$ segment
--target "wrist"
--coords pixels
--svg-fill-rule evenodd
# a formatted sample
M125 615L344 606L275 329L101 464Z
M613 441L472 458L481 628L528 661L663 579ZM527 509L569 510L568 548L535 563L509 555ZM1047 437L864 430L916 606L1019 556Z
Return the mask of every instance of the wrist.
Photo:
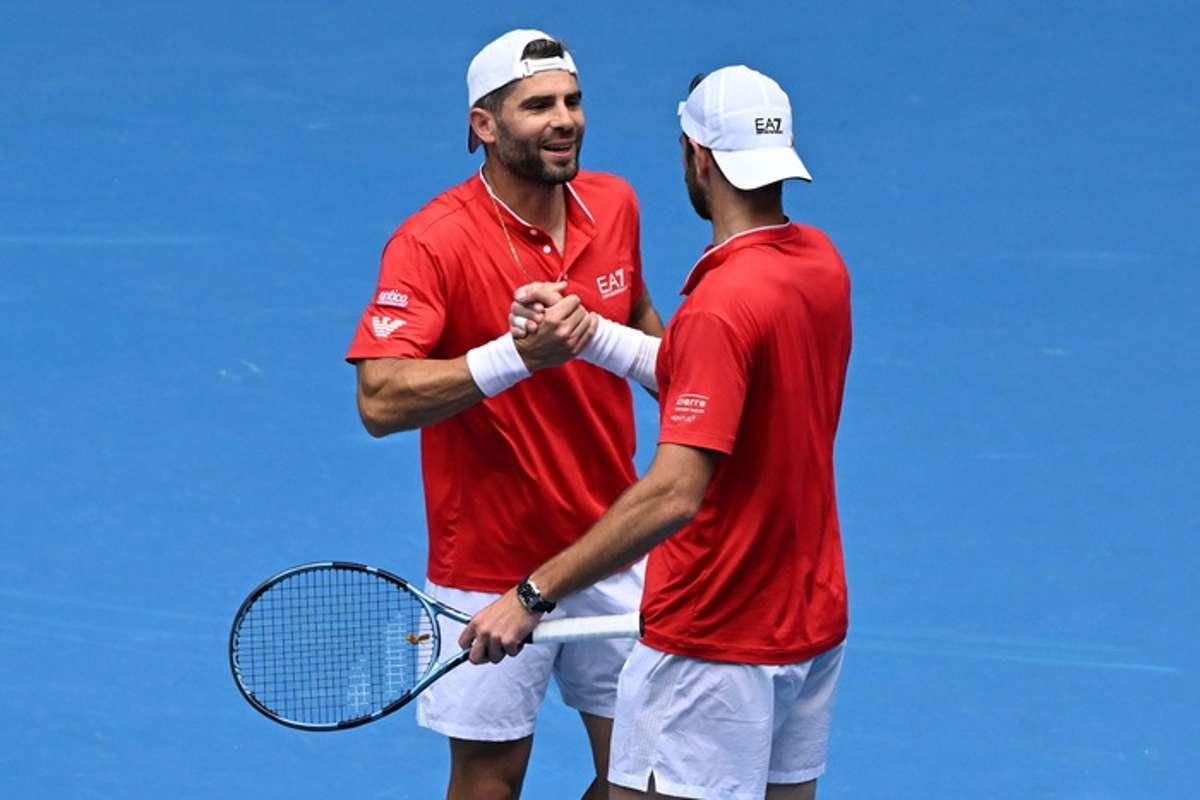
M489 342L468 351L466 355L467 367L473 381L486 396L492 397L504 391L532 374L518 350L511 333L507 333Z
M544 598L540 589L530 575L517 584L516 591L518 599L527 611L536 614L547 613L554 610L556 604Z
M654 371L660 340L634 328L600 317L595 334L589 343L579 354L580 358L617 375L630 378L651 389L657 388Z

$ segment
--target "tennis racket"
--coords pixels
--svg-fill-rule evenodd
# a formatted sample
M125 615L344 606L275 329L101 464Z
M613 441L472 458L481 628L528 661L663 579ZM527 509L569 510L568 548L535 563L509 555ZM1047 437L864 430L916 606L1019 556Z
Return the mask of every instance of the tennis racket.
M301 730L324 731L351 728L376 720L400 708L441 677L468 659L468 649L437 662L441 649L440 616L466 624L472 616L437 601L399 577L380 569L351 562L320 562L297 566L279 573L256 588L241 605L234 620L229 639L229 662L237 688L254 708L276 722ZM639 613L558 619L541 623L529 637L528 642L568 642L607 638L637 638L642 634Z

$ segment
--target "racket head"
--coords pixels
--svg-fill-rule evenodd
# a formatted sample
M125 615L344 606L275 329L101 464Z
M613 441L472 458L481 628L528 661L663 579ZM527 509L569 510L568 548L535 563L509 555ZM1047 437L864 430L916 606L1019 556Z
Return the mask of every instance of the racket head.
M250 705L273 721L301 730L324 731L350 728L378 719L409 702L436 666L441 636L432 600L399 577L377 568L351 562L332 561L305 564L290 568L263 582L245 599L234 618L229 641L229 664L237 687Z

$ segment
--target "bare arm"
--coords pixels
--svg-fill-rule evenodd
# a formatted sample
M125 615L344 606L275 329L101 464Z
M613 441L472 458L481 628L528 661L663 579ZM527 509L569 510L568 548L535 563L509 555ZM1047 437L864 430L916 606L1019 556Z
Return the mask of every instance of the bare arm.
M462 356L451 360L382 358L357 361L357 397L359 413L365 428L373 437L380 437L396 432L427 426L448 418L474 405L485 397L473 380L467 367L466 358Z
M699 509L719 456L715 452L682 445L664 444L659 447L647 475L624 493L586 535L535 570L531 577L547 600L554 601L592 584L645 554L693 518ZM514 589L477 614L458 639L462 647L471 646L471 662L499 661L506 655L515 655L539 618L527 611L517 598Z
M445 420L486 398L472 374L465 355L451 360L381 358L360 360L357 364L357 397L360 416L366 429L372 436L381 437L392 433L426 426ZM545 312L545 322L537 331L516 344L518 353L529 373L564 363L585 347L595 329L595 322L582 307L577 296L570 295Z

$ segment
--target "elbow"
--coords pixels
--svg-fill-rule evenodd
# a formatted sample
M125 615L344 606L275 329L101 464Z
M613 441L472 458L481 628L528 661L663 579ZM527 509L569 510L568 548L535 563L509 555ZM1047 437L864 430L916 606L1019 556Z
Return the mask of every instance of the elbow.
M358 399L359 416L364 428L372 438L381 438L393 433L412 429L417 425L411 424L406 414L399 412L394 408L389 408L379 401L360 393Z
M703 493L697 493L689 488L677 487L671 487L667 494L663 499L662 507L667 518L669 526L673 530L688 524L699 512L703 499Z

